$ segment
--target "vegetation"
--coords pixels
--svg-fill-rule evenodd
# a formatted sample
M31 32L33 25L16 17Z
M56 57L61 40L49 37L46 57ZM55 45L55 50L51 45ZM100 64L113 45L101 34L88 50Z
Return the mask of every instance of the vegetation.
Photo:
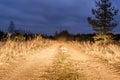
M87 56L94 59L92 60L96 59L101 58L99 59L109 64L112 64L117 65L118 68L120 68L120 34L115 34L109 33L117 26L117 22L114 20L114 16L117 15L118 11L113 7L111 7L111 2L110 4L109 0L101 0L97 2L96 1L96 5L97 9L92 9L92 12L95 17L93 20L91 17L88 17L88 22L92 25L94 30L97 33L89 34L72 34L65 30L61 32L57 32L53 35L47 36L48 35L39 34L25 33L19 30L16 30L14 22L10 21L10 26L8 27L8 31L9 32L5 33L2 31L0 31L0 65L14 63L20 60L25 60L29 56L40 52L42 53L46 53L41 51L42 48L45 48L54 44L57 42L57 46L60 46L61 44L60 43L66 44L66 42L68 46L75 48L75 50L80 50L75 52L75 53L80 52L80 53L89 55L91 56ZM80 72L80 67L79 62L73 59L71 59L71 56L64 52L60 51L56 54L52 61L53 61L51 65L47 66L47 69L45 65L45 70L44 72L40 74L40 80L81 80L83 76ZM84 62L85 63L90 63L86 60L82 62ZM95 68L93 67L85 66L89 68ZM45 51L48 51L49 54L49 50L45 49ZM75 58L79 58L81 57L77 57ZM37 57L39 58L38 54ZM28 65L26 68L29 67ZM44 59L45 55L44 57L42 56ZM46 55L47 56L50 54ZM77 56L79 55L74 55Z
M118 11L118 10L111 6L111 2L108 1L110 0L101 0L97 2L96 1L96 5L97 9L92 9L92 12L95 17L93 20L91 17L88 17L88 21L92 26L94 30L97 34L101 34L102 37L100 37L101 40L101 38L106 41L106 38L107 40L109 36L108 33L110 33L117 25L117 21L114 20L114 16L117 15ZM95 36L99 39L99 37L100 35Z
M7 63L19 61L19 59L21 59L25 60L27 58L25 57L36 53L37 52L38 52L43 48L47 47L49 45L47 44L52 45L52 41L49 40L39 41L35 39L34 40L23 42L25 41L19 42L21 41L14 41L8 40L5 42L1 41L3 42L0 42L0 64L6 64Z
M40 77L42 77L42 79L47 80L80 80L80 72L78 63L74 60L70 59L70 55L68 55L64 53L61 52L56 55L52 65L48 67L44 74Z
M21 34L19 33L15 33L13 40L16 41L25 41L25 37Z
M53 36L47 36L40 34L24 34L20 33L8 34L1 32L0 40L0 66L1 64L3 65L7 63L7 64L19 62L19 60L25 60L27 57L28 56L35 54L41 51L42 48L48 47L48 46L57 43L55 42L59 43L59 41L62 41L65 45L65 43L69 43L72 44L72 48L73 47L77 45L77 48L79 48L79 52L89 55L93 57L96 57L101 59L105 62L109 63L110 64L115 64L116 66L116 67L120 68L119 66L120 62L120 44L119 39L120 41L120 35L118 34L110 34L110 36L112 35L111 39L115 40L115 43L111 43L106 45L98 42L94 43L94 40L98 40L98 38L94 37L95 34L79 34L73 35L66 31L65 31L58 33ZM48 66L46 70L45 68L45 72L41 73L39 79L42 80L82 80L80 79L85 78L81 72L80 74L81 69L78 61L71 59L71 56L66 53L60 52L54 57L52 65ZM60 39L62 35L63 39L64 40L59 39L60 36ZM99 39L101 39L100 38L104 36L100 36ZM110 38L109 36L108 38ZM86 79L82 79L84 80ZM65 41L67 42L64 42Z
M80 43L76 42L71 42L69 43L75 46L78 46L80 48L80 52L88 55L102 59L108 63L113 64L117 64L119 67L120 59L120 42L117 42L117 44L112 43L111 45L111 43L104 46L104 43L95 42L97 43L84 42Z
M102 46L106 46L104 45L108 44L115 42L112 40L114 40L112 35L108 34L110 35L104 35L98 34L93 37L93 38L95 42L98 41L100 41L98 42L105 44Z
M98 34L97 35L95 34L71 34L68 32L66 31L64 34L64 31L63 31L52 36L48 36L40 34L24 34L16 32L17 33L10 35L12 34L5 34L5 33L1 31L0 34L0 41L7 41L8 39L16 41L28 41L36 39L40 41L40 40L45 39L57 40L62 41L72 41L87 42L88 41L93 42L101 40L103 40L103 36ZM116 42L120 40L120 35L118 34L108 34L110 35L105 35L108 41L115 41ZM68 36L65 36L66 34ZM65 33L67 32L67 34ZM64 36L62 36L63 34Z

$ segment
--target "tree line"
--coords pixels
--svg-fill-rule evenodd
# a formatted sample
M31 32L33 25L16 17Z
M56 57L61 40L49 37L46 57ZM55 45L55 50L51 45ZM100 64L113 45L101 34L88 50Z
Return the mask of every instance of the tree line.
M55 39L64 40L70 40L85 41L97 41L102 40L106 42L110 40L119 40L120 36L119 34L114 35L113 33L112 35L112 31L118 24L118 23L114 18L118 13L118 9L115 9L115 8L109 0L100 0L95 2L96 4L96 8L94 8L91 10L94 17L92 18L93 17L88 17L88 20L87 18L89 25L90 23L92 27L95 32L94 34L79 34L75 35L71 34L67 31L63 31L59 33L55 33L55 35L53 36L49 36L37 34L25 33L23 35L22 31L18 30L15 30L15 27L14 22L12 22L11 20L10 25L8 29L8 34L4 34L1 30L0 35L1 35L0 38L1 40L7 37L14 38L12 37L16 38L14 37L19 36L18 39L20 36L20 40L22 37L24 40L24 37L26 41L27 40L35 38L39 36L39 37L41 36L45 38Z
M0 41L14 40L15 41L28 41L36 39L38 40L47 39L53 40L64 41L74 41L83 42L87 41L91 42L95 42L94 36L96 36L96 33L90 34L72 34L67 31L68 30L64 30L60 32L56 32L54 35L47 36L49 35L42 34L38 34L26 33L24 34L17 32L12 35L8 37L8 33L3 33L5 32L0 31ZM112 40L113 40L117 42L119 41L120 43L120 34L111 34L113 33L109 34L112 36Z

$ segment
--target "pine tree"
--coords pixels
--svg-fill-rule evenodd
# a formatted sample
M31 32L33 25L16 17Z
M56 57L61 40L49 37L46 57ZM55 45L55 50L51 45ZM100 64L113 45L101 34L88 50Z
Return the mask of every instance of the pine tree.
M96 9L92 9L92 13L95 17L94 18L88 17L88 21L90 25L91 24L93 27L93 29L96 33L101 34L105 34L103 35L110 33L117 25L118 24L117 21L114 20L114 16L117 15L118 11L119 10L115 9L115 7L110 4L112 3L108 0L101 0L97 2L96 1L96 6L97 8Z

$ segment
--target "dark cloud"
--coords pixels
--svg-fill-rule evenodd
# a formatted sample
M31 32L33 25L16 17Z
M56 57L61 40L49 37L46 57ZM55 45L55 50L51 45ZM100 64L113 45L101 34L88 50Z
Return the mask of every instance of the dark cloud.
M91 8L95 7L94 0L89 0L91 1L85 0L6 0L0 0L0 24L1 28L7 28L11 20L15 22L16 26L19 28L26 29L35 32L40 32L44 33L51 34L55 33L55 31L68 30L73 33L88 33L92 32L92 29L90 25L88 24L87 19L88 16L91 16ZM120 8L118 5L118 0L113 0L115 1L112 1L115 6L119 9ZM120 31L120 27L119 26L113 31L118 32ZM118 17L117 20L119 20ZM118 16L120 16L119 14Z

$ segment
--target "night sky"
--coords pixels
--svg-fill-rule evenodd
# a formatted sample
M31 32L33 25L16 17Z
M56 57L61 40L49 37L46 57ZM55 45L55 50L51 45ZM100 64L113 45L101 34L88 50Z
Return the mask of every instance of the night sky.
M37 33L49 34L53 34L57 31L67 30L71 33L94 33L90 24L88 24L87 19L88 16L92 16L91 9L95 7L95 0L4 0L0 0L0 29L2 30L6 30L8 27L10 23L10 21L12 21L14 22L17 29L21 29L28 30L34 33L39 32ZM118 0L110 0L115 8L120 9L120 1ZM118 25L113 31L115 33L120 33L120 25ZM120 11L119 13L116 17L116 19L119 23L120 24ZM97 1L99 0L96 0Z

